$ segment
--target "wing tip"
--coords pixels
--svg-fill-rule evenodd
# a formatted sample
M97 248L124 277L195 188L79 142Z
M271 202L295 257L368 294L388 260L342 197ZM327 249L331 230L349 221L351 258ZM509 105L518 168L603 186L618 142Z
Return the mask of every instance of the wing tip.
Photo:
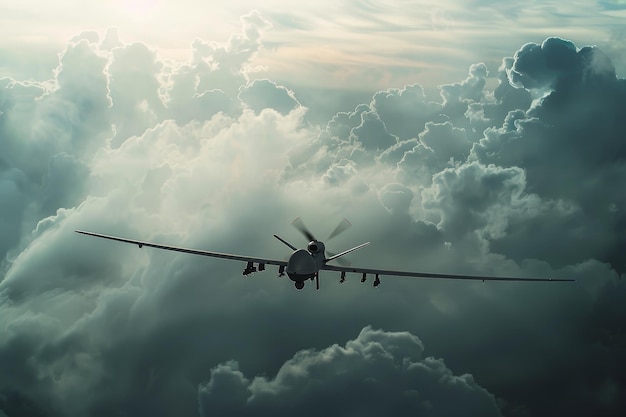
M101 236L96 233L83 230L75 229L74 232L80 234L91 236Z

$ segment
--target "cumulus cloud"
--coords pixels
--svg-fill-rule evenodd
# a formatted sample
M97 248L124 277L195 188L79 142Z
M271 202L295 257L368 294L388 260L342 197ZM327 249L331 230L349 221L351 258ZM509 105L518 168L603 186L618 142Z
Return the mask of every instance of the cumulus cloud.
M301 351L282 365L274 378L256 377L251 380L241 372L236 362L227 362L212 369L210 380L199 387L200 415L228 414L237 416L294 413L311 416L326 413L338 415L351 415L356 412L365 416L371 415L416 413L420 415L473 415L496 416L501 415L495 399L491 394L477 384L470 374L456 376L441 359L423 356L424 347L418 338L406 332L386 332L365 327L356 339L348 341L344 346L333 345L320 351L310 349Z
M164 64L158 60L156 53L141 43L126 45L111 41L109 36L102 41L101 49L112 51L110 57L111 61L108 67L110 96L113 104L112 108L116 137L112 142L116 145L131 136L140 135L148 128L153 126L164 117L165 109L162 96L160 92L161 85L159 80ZM110 42L113 46L107 46Z
M416 137L424 128L426 122L434 120L441 110L441 104L428 101L424 93L423 87L418 84L414 84L406 86L401 89L389 89L385 91L381 91L374 94L370 106L379 116L384 123L390 133L396 136L401 140L405 140Z
M376 112L363 112L361 115L361 123L350 131L350 140L357 142L366 150L375 150L386 149L397 143L397 138L388 132L385 125Z
M624 80L615 77L609 58L596 48L579 48L556 38L504 59L494 91L490 91L486 64L471 64L467 79L441 86L442 103L428 103L419 84L381 91L356 107L339 112L319 129L308 122L297 92L269 79L249 80L269 24L257 11L242 17L241 30L223 44L204 39L192 42L189 61L169 62L147 44L122 42L114 30L104 37L85 32L66 44L48 81L0 79L0 255L2 259L0 295L0 372L0 413L10 415L194 415L222 410L253 414L323 407L317 398L351 398L340 405L344 414L374 410L373 399L399 412L456 413L458 403L491 415L618 414L623 407L623 284L615 279L624 249L623 144ZM352 275L341 287L331 273L322 276L322 292L294 292L291 285L267 272L241 280L241 265L93 240L73 233L77 228L180 245L283 259L289 252L270 236L276 232L298 246L305 242L287 223L301 214L316 234L332 230L332 219L349 218L356 227L331 242L332 251L370 240L372 245L354 254L353 263L373 267L519 276L566 276L578 279L576 285L435 282L385 278L376 291ZM368 389L387 394L382 399L362 394ZM354 341L338 346L369 324ZM435 358L424 357L421 339ZM571 66L553 62L569 56Z
M239 97L246 105L257 113L267 108L273 109L283 114L287 114L296 107L300 105L293 92L282 86L279 86L270 80L264 79L259 80L255 80L249 85L240 87Z
M517 166L525 169L529 189L542 197L563 199L581 211L575 216L569 214L560 221L561 226L544 230L546 235L563 237L566 241L575 242L570 250L576 254L566 261L586 256L609 262L621 273L625 267L621 254L625 245L620 231L624 221L620 209L624 204L621 193L615 193L615 187L625 176L621 163L626 155L623 140L616 139L626 134L620 121L625 116L623 103L626 98L626 82L616 77L604 53L595 48L585 47L578 50L569 42L558 39L548 39L540 46L525 45L516 55L512 64L513 82L520 83L530 90L548 88L553 90L544 97L538 106L528 109L526 113L516 111L510 112L503 126L486 129L484 137L472 148L472 157L484 163L494 163L504 166ZM525 226L518 229L519 233L529 229Z
M567 88L571 83L586 82L593 82L598 79L604 79L608 81L615 78L615 69L609 57L596 47L585 47L578 50L573 42L557 38L548 38L540 45L529 43L516 52L512 66L507 72L512 85L529 89L556 89Z
M451 168L446 169L436 174L431 188L425 192L433 193L425 204L426 208L439 210L441 219L439 223L443 229L462 234L479 230L489 227L491 236L497 237L504 233L507 225L500 223L508 218L508 210L517 208L526 202L520 202L525 186L524 172L519 168L502 168L491 165L487 167L474 163L461 166L457 169ZM520 210L529 210L526 206Z

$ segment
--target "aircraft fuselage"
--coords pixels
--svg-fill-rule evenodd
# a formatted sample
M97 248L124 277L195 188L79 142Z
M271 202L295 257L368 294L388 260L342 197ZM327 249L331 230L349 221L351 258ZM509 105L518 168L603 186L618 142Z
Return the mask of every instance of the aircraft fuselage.
M307 249L299 249L293 252L288 261L285 272L295 284L296 288L300 289L304 287L304 281L313 279L317 277L320 269L324 266L325 258L325 247L322 242L314 240L309 242Z

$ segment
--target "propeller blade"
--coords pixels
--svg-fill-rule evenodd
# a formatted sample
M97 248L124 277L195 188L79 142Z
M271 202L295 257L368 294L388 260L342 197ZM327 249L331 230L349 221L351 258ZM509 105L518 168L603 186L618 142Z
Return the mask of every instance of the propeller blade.
M292 223L292 225L304 235L309 241L313 241L317 240L314 236L308 229L300 217L297 217Z
M335 237L339 235L352 226L350 222L345 218L340 221L340 222L336 227L330 234L326 240L330 240Z

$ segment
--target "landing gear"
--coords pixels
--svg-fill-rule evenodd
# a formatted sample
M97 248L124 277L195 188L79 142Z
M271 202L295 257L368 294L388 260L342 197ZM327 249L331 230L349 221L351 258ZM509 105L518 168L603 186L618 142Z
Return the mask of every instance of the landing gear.
M303 281L296 281L294 284L296 289L298 290L302 290L304 288L305 284Z

